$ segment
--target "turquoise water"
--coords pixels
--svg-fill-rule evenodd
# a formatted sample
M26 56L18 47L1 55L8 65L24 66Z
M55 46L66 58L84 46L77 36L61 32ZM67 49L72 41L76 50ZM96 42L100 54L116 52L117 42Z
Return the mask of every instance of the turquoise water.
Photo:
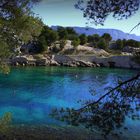
M83 68L49 67L29 67L31 68L25 67L27 68L12 68L10 75L6 75L0 74L0 117L6 112L11 112L13 116L13 123L18 124L54 124L59 125L63 123L57 121L53 119L48 115L54 107L58 107L56 108L63 107L73 107L77 108L81 106L77 101L81 100L85 100L98 98L101 94L105 92L105 88L109 86L114 86L117 82L118 78L126 79L136 74L137 71L119 69L97 68ZM133 125L137 130L140 125L140 121L132 121L128 120L127 124L131 126ZM93 96L89 93L96 88L97 95Z

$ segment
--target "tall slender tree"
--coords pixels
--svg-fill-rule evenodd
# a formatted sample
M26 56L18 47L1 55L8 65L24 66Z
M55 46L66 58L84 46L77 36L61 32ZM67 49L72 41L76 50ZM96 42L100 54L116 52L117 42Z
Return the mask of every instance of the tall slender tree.
M33 12L31 10L32 6L41 1L39 0L1 0L0 3L0 65L2 69L0 70L6 69L6 74L7 73L8 67L6 68L6 65L2 62L5 62L1 59L7 58L13 51L16 47L20 46L23 42L27 42L40 34L43 23L42 22L38 17L34 16Z

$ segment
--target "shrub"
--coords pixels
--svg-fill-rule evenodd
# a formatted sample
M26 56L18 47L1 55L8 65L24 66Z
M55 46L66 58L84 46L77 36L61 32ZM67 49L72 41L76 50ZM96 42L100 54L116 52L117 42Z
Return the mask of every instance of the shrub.
M89 43L95 47L97 47L97 44L100 39L100 36L97 34L93 34L95 35L90 35L87 37L88 41L88 43Z
M77 34L73 28L71 27L66 27L66 32L67 30L68 35L77 35Z
M0 40L0 58L5 58L9 56L10 54L10 49L11 49L6 42L4 42L1 38Z
M92 37L93 37L93 41L97 43L100 39L101 38L98 34L94 34Z
M0 119L0 132L1 134L5 134L9 132L10 130L10 124L12 120L12 114L10 113L5 113L3 117L1 118Z
M36 45L36 50L35 48L36 52L35 50L36 53L41 53L45 51L48 47L47 40L46 42L45 36L40 36L38 39L38 41Z
M51 44L52 46L52 42L53 43L58 39L58 35L56 31L53 30L47 26L44 26L44 27L38 39L40 41L42 41L41 37L42 39L43 37L43 43L44 43L50 46Z
M72 45L75 47L77 47L80 43L80 39L77 37L72 41Z
M112 39L111 35L107 33L104 33L102 36L102 38L104 38L107 44L108 43L112 40Z
M61 40L60 43L60 49L62 50L66 44L66 40Z
M100 40L97 44L97 46L98 48L106 50L107 49L107 45L105 39L100 39Z
M136 47L140 47L140 42L136 41L137 40L129 39L131 40L127 40L125 45L127 46Z
M58 27L57 30L59 36L59 40L66 40L68 38L68 34L67 30L63 27Z
M81 34L79 37L80 41L80 44L83 45L87 43L87 36L85 34Z
M115 44L116 44L116 45L115 49L120 50L123 48L123 41L120 39L118 39Z

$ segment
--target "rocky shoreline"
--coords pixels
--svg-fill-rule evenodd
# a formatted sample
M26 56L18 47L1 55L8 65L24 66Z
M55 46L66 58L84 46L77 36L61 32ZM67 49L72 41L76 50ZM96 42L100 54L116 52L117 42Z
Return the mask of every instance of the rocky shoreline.
M11 58L13 59L8 60L8 63L13 66L60 66L77 67L103 67L120 68L136 69L140 69L140 65L136 63L132 60L132 56L127 55L121 56L115 56L103 57L99 57L91 55L44 55L40 56L28 55L24 55L22 56L18 56Z

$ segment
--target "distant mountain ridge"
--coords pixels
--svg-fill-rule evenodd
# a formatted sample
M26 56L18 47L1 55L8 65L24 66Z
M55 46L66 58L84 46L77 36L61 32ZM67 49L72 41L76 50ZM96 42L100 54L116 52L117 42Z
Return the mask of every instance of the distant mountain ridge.
M88 29L85 27L71 27L79 34L87 34L85 35L99 34L101 37L104 33L108 33L112 36L113 40L122 39L128 39L126 40L131 39L133 39L139 41L140 41L140 36L138 36L134 34L129 34L124 32L120 30L114 29L97 29L89 27ZM58 26L52 26L51 28L56 30Z

